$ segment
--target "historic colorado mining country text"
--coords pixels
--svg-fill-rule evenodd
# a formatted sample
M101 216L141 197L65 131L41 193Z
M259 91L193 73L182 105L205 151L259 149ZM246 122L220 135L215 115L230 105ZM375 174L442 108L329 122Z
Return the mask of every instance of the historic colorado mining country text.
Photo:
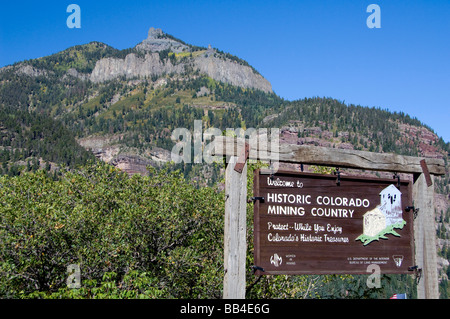
M272 175L255 171L254 192L256 199L254 209L254 221L255 265L264 269L265 274L320 274L343 273L365 273L369 264L378 264L383 273L408 273L408 268L413 265L413 229L412 214L405 211L411 200L409 181L402 181L397 184L396 180L376 179L369 179L358 177L341 177L338 184L335 176L304 173L282 172Z

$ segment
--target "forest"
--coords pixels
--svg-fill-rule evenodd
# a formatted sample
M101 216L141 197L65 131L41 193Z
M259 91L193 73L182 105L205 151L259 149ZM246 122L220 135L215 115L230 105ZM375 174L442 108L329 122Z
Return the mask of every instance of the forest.
M74 167L85 163L89 160L94 160L94 155L81 147L76 141L72 133L60 122L54 120L47 116L9 108L0 108L0 161L2 165L0 168L0 173L11 176L18 175L22 169L31 170L35 171L40 168L39 159L44 161L48 172L51 168L51 163L56 163L60 166ZM20 167L20 162L25 164Z

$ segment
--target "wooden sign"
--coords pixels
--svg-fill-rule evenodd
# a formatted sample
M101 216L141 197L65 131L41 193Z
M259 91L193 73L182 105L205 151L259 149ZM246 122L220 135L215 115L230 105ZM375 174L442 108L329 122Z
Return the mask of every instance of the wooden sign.
M355 177L288 172L278 172L274 175L261 174L260 170L255 170L254 181L254 194L256 198L254 208L254 251L255 265L265 270L257 274L367 274L369 265L378 265L382 274L394 274L411 273L409 268L415 265L414 258L413 214L410 182L393 179L371 179Z

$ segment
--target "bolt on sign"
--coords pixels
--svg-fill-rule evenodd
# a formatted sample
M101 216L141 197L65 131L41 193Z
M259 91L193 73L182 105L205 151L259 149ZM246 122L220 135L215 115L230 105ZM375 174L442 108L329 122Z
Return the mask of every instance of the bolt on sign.
M258 274L367 274L368 265L377 264L383 274L396 274L411 273L409 268L414 266L413 210L406 208L412 205L412 186L409 181L393 179L372 179L357 177L325 175L279 171L275 174L261 174L261 170L255 170L254 181L254 257L256 266L261 267L264 271L258 270Z

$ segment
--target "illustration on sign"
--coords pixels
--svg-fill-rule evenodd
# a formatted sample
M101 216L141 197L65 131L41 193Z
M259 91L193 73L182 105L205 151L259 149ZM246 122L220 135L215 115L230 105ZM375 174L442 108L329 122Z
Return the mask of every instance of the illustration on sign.
M364 214L363 217L363 234L356 238L356 240L360 240L365 246L374 241L378 241L380 239L389 239L385 235L391 234L400 238L400 235L393 229L401 229L406 225L406 221L402 217L401 193L395 186L391 184L380 192L380 205Z

